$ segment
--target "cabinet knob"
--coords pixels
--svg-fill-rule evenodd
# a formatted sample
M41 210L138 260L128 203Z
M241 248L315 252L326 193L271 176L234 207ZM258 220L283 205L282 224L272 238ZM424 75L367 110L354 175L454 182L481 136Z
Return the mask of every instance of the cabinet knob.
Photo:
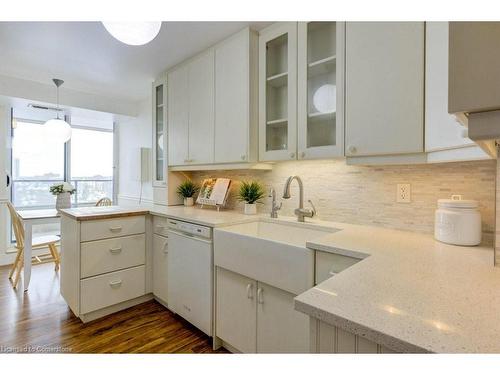
M241 160L245 160L246 159L246 155L241 155Z
M305 158L306 154L305 152L301 152L300 155L301 158Z
M351 145L352 146L348 146L348 152L351 154L355 154L357 152L357 148L356 147Z
M291 159L295 158L295 153L292 152L290 155L290 158L293 158Z

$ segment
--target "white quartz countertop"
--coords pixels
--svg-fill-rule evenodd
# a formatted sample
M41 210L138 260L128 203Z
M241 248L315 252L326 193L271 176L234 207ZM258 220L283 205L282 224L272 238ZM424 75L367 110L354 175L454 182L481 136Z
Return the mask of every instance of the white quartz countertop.
M141 206L114 206L92 207L83 207L60 210L61 214L72 218L76 220L93 220L131 216L149 214L166 217L173 218L211 227L216 227L241 223L255 221L257 216L247 215L231 210L224 210L218 211L212 208L207 208L176 206L164 206L156 205L150 208Z
M149 213L149 209L142 207L134 207L112 206L101 206L97 207L81 207L66 209L62 209L59 211L62 215L67 216L79 221L90 220L94 220L112 218L132 216L143 215Z
M201 225L212 227L217 227L254 221L256 220L256 216L248 215L232 210L222 210L218 212L216 209L210 207L206 208L178 206L160 206L156 205L150 209L150 213L154 215L167 217L182 220Z
M358 258L363 260L295 298L295 309L330 324L337 326L376 342L396 351L419 352L491 352L500 353L500 269L493 266L493 248L488 246L464 247L448 245L435 241L431 235L342 223L307 220L312 224L336 228L340 230L306 243L309 248ZM61 213L77 220L85 220L144 214L148 213L213 227L218 227L255 221L260 217L227 210L219 211L209 208L174 206L155 206L151 208L110 206L112 207L93 207L62 210ZM279 220L294 220L289 217Z
M342 230L308 243L310 248L364 259L299 296L295 300L296 309L325 322L345 329L382 344L396 351L453 353L460 352L491 352L500 353L500 269L493 266L493 249L487 246L467 247L447 245L437 241L430 235L373 227L332 223L336 227Z

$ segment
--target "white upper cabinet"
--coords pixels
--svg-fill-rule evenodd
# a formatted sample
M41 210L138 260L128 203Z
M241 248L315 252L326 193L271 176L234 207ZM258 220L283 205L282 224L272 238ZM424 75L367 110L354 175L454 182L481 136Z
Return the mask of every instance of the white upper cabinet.
M153 186L158 187L162 187L166 185L166 168L167 170L166 157L167 141L165 121L166 117L166 98L167 94L165 78L163 75L153 83L152 93L153 101L153 167Z
M197 56L168 73L167 79L169 83L168 107L169 159L169 166L200 164L208 164L213 162L214 112L214 53L211 49Z
M214 157L214 51L211 49L201 55L194 58L188 65L188 91L189 99L188 103L189 111L189 153L188 164L206 164L213 163Z
M168 73L168 92L169 166L178 167L234 163L241 167L248 163L257 161L258 145L258 83L257 79L258 69L258 38L255 32L246 28L211 48L179 65Z
M345 127L345 156L389 155L394 154L424 153L424 22L347 22L346 27Z
M297 100L297 23L291 22L273 24L261 32L259 39L259 160L265 161L296 160L297 140L296 135L297 131L296 112Z
M258 129L257 118L257 71L258 67L257 60L257 47L258 39L256 33L247 28L215 47L215 130L214 159L215 163L255 162L257 158L257 133Z
M181 165L186 164L189 158L188 141L188 124L189 118L188 95L188 65L183 65L168 73L167 80L169 82L168 89L168 144L168 165Z
M455 116L448 114L448 46L449 26L448 22L427 22L426 27L426 63L425 86L426 93L425 100L425 148L427 152L443 150L471 145L476 144L468 138L464 136L464 127L460 125Z
M343 137L344 123L343 119L344 97L344 58L345 24L341 22L299 22L298 27L298 76L297 111L298 131L297 135L298 147L298 159L324 158L328 157L343 156Z

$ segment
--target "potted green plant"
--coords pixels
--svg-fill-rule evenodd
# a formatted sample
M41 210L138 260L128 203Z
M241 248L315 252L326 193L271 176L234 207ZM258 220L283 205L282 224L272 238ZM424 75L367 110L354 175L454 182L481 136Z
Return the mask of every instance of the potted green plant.
M71 195L75 193L76 189L68 182L53 184L49 189L50 192L57 197L56 200L56 209L58 210L67 208L71 208Z
M262 186L259 182L255 181L243 181L240 185L238 196L239 201L245 202L244 213L249 215L257 213L257 208L256 204L260 202L259 201L264 195L264 191Z
M178 186L177 190L177 194L183 198L184 200L184 206L193 206L194 204L194 195L198 192L199 188L199 186L192 181L190 180L186 180Z

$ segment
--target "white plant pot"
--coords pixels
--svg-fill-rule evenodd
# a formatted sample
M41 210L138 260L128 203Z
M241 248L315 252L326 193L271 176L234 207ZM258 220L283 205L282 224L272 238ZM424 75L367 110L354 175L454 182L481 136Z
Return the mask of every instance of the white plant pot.
M56 202L56 208L57 210L71 208L71 195L69 192L65 192L57 195Z
M187 197L189 198L184 198L184 206L193 206L194 204L194 198L192 197Z
M249 215L253 215L257 214L257 204L254 203L254 204L245 203L244 208L244 214Z

